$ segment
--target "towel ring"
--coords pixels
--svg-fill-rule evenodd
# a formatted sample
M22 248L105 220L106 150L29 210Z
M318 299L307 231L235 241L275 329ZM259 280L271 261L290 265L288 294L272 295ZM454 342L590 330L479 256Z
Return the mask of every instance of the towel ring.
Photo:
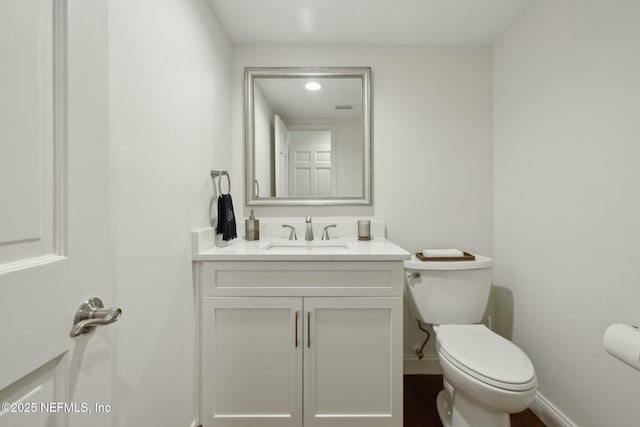
M230 181L230 177L227 171L223 171L218 178L218 186L219 194L226 194L222 192L221 186L222 176L226 176L228 185L228 189L226 193L227 194L231 193L230 192L231 185Z
M227 171L225 170L221 171L215 170L211 170L211 176L214 181L214 186L215 184L215 179L217 176L218 180L218 194L220 195L225 194L229 194L230 192L231 185L230 181L230 177ZM227 177L228 189L227 193L223 193L222 190L221 183L222 179L222 175Z

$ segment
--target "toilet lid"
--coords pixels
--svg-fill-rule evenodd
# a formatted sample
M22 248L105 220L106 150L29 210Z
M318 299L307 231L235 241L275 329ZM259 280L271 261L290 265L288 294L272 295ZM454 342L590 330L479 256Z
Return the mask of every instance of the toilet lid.
M456 366L478 380L500 388L517 391L530 389L536 384L535 373L532 363L524 352L514 344L493 332L483 325L440 325L437 334L440 353Z

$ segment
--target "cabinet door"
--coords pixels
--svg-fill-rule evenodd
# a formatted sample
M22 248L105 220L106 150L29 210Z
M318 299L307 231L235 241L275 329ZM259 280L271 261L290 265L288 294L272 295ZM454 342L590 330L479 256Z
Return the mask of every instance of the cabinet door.
M348 297L332 298L304 298L305 341L304 372L304 427L364 426L371 427L402 427L402 297L364 298Z
M201 322L201 421L205 427L302 426L302 420L302 298L241 298L211 297L202 299Z

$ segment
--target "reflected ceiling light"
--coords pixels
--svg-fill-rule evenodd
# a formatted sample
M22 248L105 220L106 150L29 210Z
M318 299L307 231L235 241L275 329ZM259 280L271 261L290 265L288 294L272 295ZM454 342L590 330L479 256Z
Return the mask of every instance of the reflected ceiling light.
M305 88L310 91L316 91L322 88L322 86L320 83L313 81L312 81L305 84Z

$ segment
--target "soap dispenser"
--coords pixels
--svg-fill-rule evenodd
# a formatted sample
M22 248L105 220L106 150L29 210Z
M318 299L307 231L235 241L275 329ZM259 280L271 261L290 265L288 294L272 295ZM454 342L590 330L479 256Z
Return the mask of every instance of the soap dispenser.
M245 220L245 239L248 241L259 240L259 220L254 218L254 212L255 211L251 210L250 218Z

